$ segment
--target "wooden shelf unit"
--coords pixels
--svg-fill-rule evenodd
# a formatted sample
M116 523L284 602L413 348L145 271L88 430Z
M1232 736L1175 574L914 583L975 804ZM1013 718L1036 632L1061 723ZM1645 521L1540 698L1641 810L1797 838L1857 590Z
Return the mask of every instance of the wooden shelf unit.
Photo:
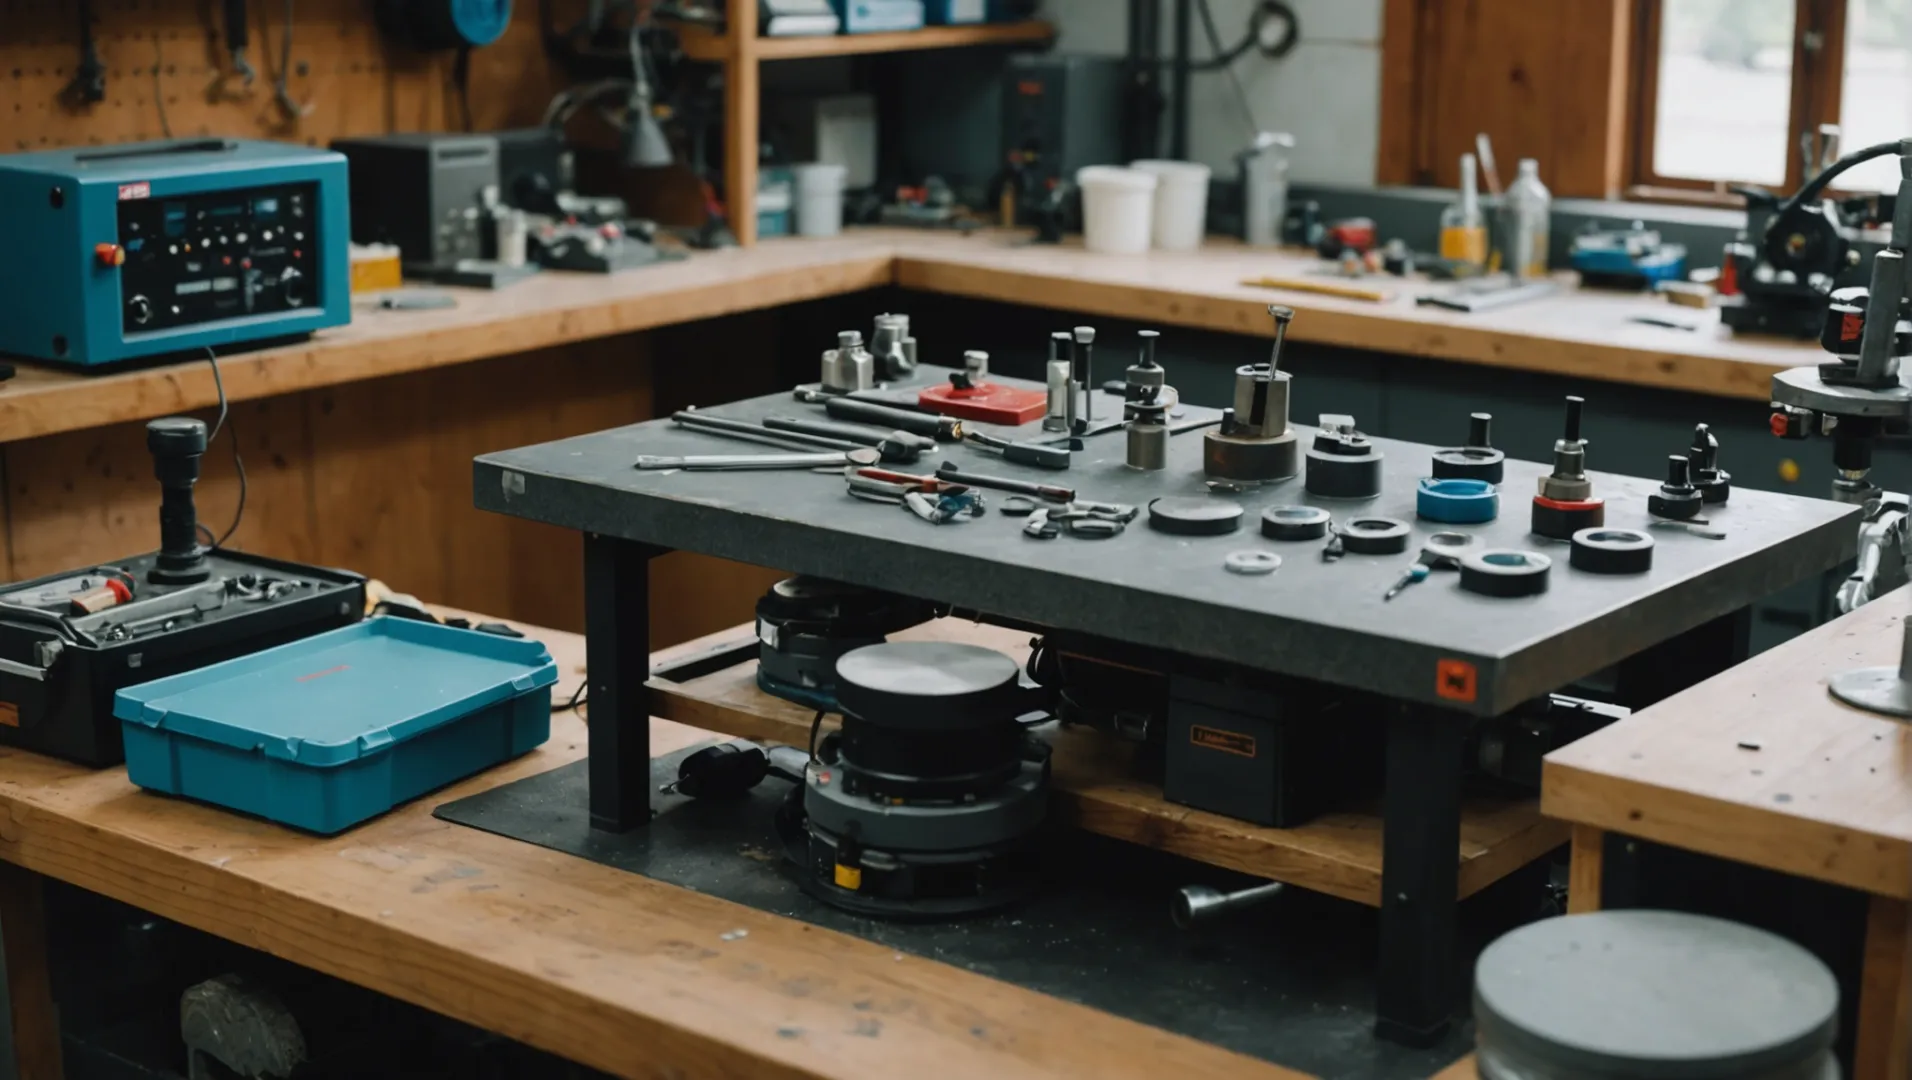
M1357 807L1327 813L1291 830L1263 826L1167 802L1159 785L1133 778L1134 744L1094 732L1066 728L1053 738L1052 781L1057 797L1053 805L1074 825L1088 831L1376 907L1381 899L1382 819L1377 807ZM805 745L814 712L760 691L753 660L675 682L653 676L648 685L651 715L738 738ZM1540 814L1538 798L1476 799L1464 802L1459 851L1458 897L1470 895L1568 841L1567 827ZM945 618L892 635L894 640L956 640L989 646L1024 660L1028 650L1028 634ZM754 627L744 626L660 653L654 660L673 663L686 658L728 653L735 643L755 642Z
M730 225L739 245L749 248L757 239L756 196L759 180L761 83L760 65L766 61L987 45L1035 44L1052 40L1055 32L1052 25L1039 21L973 26L932 27L906 32L776 38L758 35L758 0L726 0L726 32L720 35L700 26L684 26L679 30L683 51L693 59L723 64L725 89L725 203Z

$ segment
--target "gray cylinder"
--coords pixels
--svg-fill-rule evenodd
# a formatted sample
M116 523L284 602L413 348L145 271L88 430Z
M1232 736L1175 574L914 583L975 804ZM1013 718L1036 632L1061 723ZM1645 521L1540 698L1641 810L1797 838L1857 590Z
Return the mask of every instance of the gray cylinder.
M1290 380L1289 373L1274 370L1269 364L1250 364L1238 368L1235 372L1233 429L1226 433L1242 438L1275 438L1287 433L1289 417L1288 395Z
M1474 1003L1480 1076L1493 1080L1835 1080L1840 1073L1832 1054L1839 1005L1837 983L1828 967L1803 948L1775 934L1726 920L1667 911L1623 910L1546 919L1512 931L1484 949L1476 966Z
M1140 470L1155 471L1165 469L1169 443L1169 429L1164 423L1148 422L1139 419L1129 424L1127 430L1127 465Z

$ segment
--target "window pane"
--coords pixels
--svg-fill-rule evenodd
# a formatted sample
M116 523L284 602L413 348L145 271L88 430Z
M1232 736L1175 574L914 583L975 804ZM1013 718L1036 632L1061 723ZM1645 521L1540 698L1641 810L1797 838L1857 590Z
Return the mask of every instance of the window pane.
M1843 152L1912 135L1912 0L1853 0L1848 6L1841 111ZM1899 173L1896 156L1873 161L1843 174L1836 186L1849 190L1897 190Z
M1777 186L1785 182L1788 148L1794 144L1787 134L1790 110L1795 0L1661 0L1662 6L1653 168L1663 177L1749 182Z

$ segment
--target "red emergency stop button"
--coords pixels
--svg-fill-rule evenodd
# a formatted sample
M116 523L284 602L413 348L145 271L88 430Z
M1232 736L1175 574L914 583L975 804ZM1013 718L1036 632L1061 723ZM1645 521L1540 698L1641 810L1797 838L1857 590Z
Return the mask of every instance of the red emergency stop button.
M104 267L119 267L125 263L125 249L117 243L100 243L95 246L96 259Z

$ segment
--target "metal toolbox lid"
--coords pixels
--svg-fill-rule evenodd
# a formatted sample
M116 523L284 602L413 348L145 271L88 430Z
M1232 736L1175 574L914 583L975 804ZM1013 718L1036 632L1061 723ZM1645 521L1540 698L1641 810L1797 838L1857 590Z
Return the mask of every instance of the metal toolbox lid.
M491 705L556 683L557 666L541 643L401 618L379 617L212 666L119 690L113 713L123 721L314 767L338 766L365 757Z

